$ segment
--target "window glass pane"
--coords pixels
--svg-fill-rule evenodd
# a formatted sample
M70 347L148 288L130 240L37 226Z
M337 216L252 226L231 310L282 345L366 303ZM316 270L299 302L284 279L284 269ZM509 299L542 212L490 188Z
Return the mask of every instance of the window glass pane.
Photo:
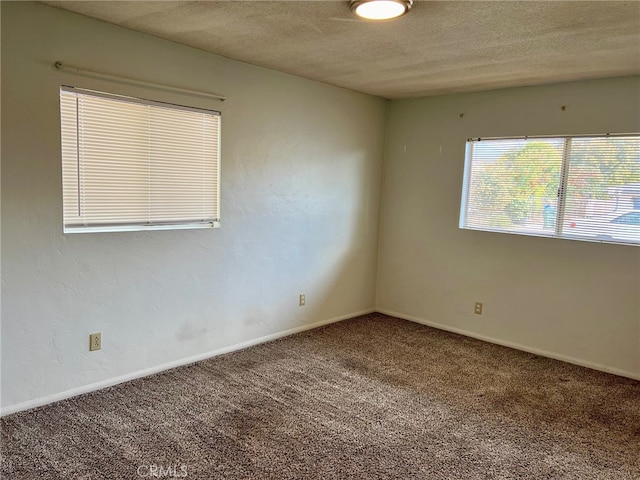
M468 178L468 192L464 227L469 228L539 234L553 234L555 229L557 206L557 198L563 155L563 139L552 138L535 140L515 139L478 141L471 144L470 172Z
M155 108L150 113L150 139L151 151L150 172L151 220L158 222L167 222L179 220L188 220L199 221L216 218L214 197L213 178L216 167L215 157L210 153L218 136L212 134L217 124L217 117L172 109Z
M65 222L76 223L80 221L79 189L78 140L77 113L77 105L75 95L65 92L61 92L60 99L61 129L62 176L63 186L63 203L64 209L63 214Z
M566 203L562 234L566 236L584 237L589 239L612 240L640 243L640 184L640 137L595 137L593 138L575 138L571 140L566 195Z
M147 221L149 188L148 174L149 168L149 151L147 106L97 97L82 96L78 104L78 135L80 159L80 191L81 221L95 224L122 223L143 223Z

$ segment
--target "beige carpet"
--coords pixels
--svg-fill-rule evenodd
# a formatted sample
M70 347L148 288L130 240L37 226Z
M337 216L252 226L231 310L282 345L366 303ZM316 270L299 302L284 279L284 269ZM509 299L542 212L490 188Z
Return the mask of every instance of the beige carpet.
M374 313L265 344L2 419L2 479L138 479L142 478L233 479L346 478L379 479L640 479L640 382L581 368Z

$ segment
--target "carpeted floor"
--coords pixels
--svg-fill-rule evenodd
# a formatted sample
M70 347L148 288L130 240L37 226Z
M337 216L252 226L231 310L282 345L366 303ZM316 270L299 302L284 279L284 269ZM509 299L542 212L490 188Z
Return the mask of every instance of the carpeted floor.
M363 479L640 479L640 382L547 359L378 314L371 314L43 407L2 418L2 479L94 479L125 480L145 478L230 479L350 478Z

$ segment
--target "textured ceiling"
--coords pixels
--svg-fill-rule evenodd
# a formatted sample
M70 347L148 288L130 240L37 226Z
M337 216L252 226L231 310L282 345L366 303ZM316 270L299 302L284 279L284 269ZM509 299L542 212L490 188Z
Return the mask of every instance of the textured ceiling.
M398 98L559 82L640 74L640 2L591 1L417 1L408 15L392 21L374 23L357 20L349 10L347 1L236 1L177 2L171 1L102 1L42 2L58 7L235 59L385 98Z

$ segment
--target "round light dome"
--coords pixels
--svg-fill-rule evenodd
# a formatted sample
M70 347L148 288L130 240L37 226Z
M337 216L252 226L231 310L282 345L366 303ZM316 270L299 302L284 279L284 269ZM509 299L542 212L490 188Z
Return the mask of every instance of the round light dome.
M370 20L384 20L396 18L403 15L408 12L412 5L413 0L352 0L350 4L351 10L357 15L362 18Z

